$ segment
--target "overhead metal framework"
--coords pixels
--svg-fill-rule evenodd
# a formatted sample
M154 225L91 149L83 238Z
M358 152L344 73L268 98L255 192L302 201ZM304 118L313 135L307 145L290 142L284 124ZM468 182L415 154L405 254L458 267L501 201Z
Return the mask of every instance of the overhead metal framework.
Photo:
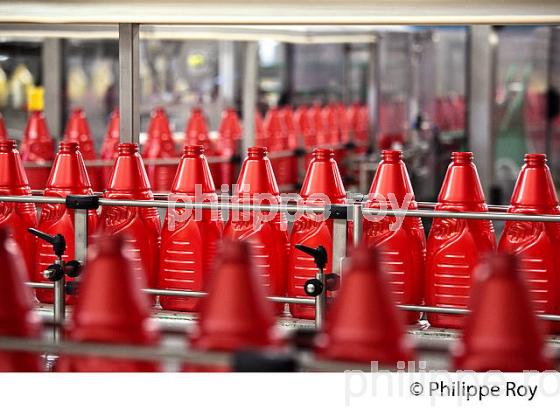
M110 23L175 24L303 24L311 25L326 24L524 24L551 24L560 22L560 3L556 0L496 0L492 1L480 0L345 0L276 0L262 1L230 0L226 1L166 0L155 2L147 0L126 1L98 0L63 0L43 2L26 0L0 2L0 21L30 23Z

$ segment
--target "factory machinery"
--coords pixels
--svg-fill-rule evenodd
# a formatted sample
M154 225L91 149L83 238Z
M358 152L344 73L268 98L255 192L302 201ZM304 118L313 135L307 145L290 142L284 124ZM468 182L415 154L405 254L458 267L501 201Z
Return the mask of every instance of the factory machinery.
M371 370L369 366L350 361L325 359L312 353L315 334L324 330L327 305L327 290L336 291L335 283L339 278L344 286L343 265L350 243L357 246L362 243L364 215L430 219L559 223L560 216L541 213L526 214L508 213L506 207L489 205L485 212L439 210L435 203L420 202L417 209L378 209L366 206L366 195L350 194L344 203L334 205L254 204L239 204L224 196L215 202L187 203L171 203L174 208L232 211L277 211L287 216L299 211L328 212L332 225L332 272L324 272L321 258L317 258L317 275L303 289L308 296L295 298L272 294L267 298L276 305L306 305L315 307L315 321L279 316L278 321L289 335L281 348L233 352L202 351L176 342L178 334L181 340L196 316L153 309L153 317L166 335L165 343L148 346L78 342L65 340L64 326L69 309L65 302L73 287L66 286L66 276L77 276L81 265L87 266L88 232L88 212L101 208L122 207L170 209L171 200L164 194L158 194L155 199L139 200L110 199L96 194L59 197L43 196L41 191L31 195L0 195L0 202L9 203L56 204L74 210L74 238L63 238L74 245L74 259L62 274L52 267L50 283L28 282L29 287L52 293L53 304L39 307L43 323L53 331L37 339L0 336L0 349L19 352L24 351L46 354L49 364L56 355L101 356L109 358L159 362L176 370L185 364L194 369L206 369L210 366L240 370L318 370L333 371L353 369ZM560 13L554 1L539 1L529 10L520 8L517 2L500 2L494 15L488 14L486 2L474 1L468 14L453 1L449 6L429 1L423 18L410 13L412 2L402 2L389 8L353 2L346 5L323 7L319 4L290 6L275 4L282 13L278 16L270 15L268 6L231 5L246 10L246 17L240 20L237 13L217 12L210 6L179 5L165 2L158 5L158 11L141 0L124 22L118 21L120 14L116 4L96 5L94 1L81 4L69 16L56 2L44 6L46 10L35 10L27 1L17 5L0 5L0 20L7 23L119 23L119 51L120 81L119 85L120 139L122 143L139 143L138 61L140 24L238 24L242 23L301 24L381 24L385 23L454 24L560 23ZM492 53L490 41L483 42L471 48L471 58L478 58L479 82L471 86L469 98L481 109L469 113L470 146L483 165L479 169L483 181L492 181L492 140L490 98L484 94L489 89L491 76L485 60ZM448 350L461 333L420 323L407 328L416 345L418 359L427 361L429 369L450 369ZM248 93L243 100L243 135L241 152L246 152L255 146L255 117L256 96ZM469 315L468 309L439 307L426 304L408 304L397 306L406 312L421 312L425 314ZM211 297L204 292L144 288L143 292L153 297L200 298ZM54 248L60 266L64 250L60 248L61 239L34 232ZM246 50L246 66L255 67L256 47L250 41ZM547 339L547 345L558 368L558 339L552 336ZM368 107L373 118L378 106L375 90L369 90ZM473 37L488 38L492 26L473 27ZM254 89L255 72L248 70L244 88ZM554 324L560 320L560 314L541 314L541 319ZM165 161L155 161L156 165L166 165ZM302 11L301 7L309 7L308 13ZM465 161L464 154L456 160ZM314 249L306 249L314 256ZM375 69L370 76L375 79Z

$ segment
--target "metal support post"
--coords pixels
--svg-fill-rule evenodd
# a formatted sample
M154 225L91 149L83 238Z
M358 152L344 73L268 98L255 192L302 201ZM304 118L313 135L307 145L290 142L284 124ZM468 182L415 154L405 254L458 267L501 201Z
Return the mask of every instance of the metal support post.
M66 295L65 288L65 274L60 279L54 282L53 312L54 320L55 325L53 329L53 341L56 343L62 341L63 327L65 320L65 310L66 312L65 300ZM56 264L62 265L63 263L61 258L55 261Z
M74 241L75 255L75 259L84 264L85 264L87 256L88 238L88 209L74 209L74 222L75 236Z
M45 91L44 100L44 111L50 132L56 138L61 138L65 119L64 112L65 81L63 52L64 40L56 38L48 38L43 41L42 54L42 81Z
M556 48L555 41L557 30L555 26L550 26L548 29L547 66L547 87L546 91L547 103L547 110L545 120L545 152L550 162L554 164L558 159L556 155L552 155L553 143L552 145L554 128L553 119L550 115L551 114L551 104L553 104L551 92L555 89L554 85L555 53ZM552 169L554 173L557 169Z
M254 42L248 42L245 46L245 60L243 87L243 136L241 150L242 148L242 156L246 153L248 148L255 145L255 113L257 101L258 83L258 43Z
M469 27L468 41L467 62L468 71L467 80L468 106L467 115L467 133L469 145L474 154L480 179L484 182L485 194L488 198L494 184L495 143L496 144L494 121L496 60L497 37L492 26L488 25L474 25Z
M362 239L363 227L363 216L362 207L363 205L359 203L355 203L352 207L352 212L353 246L358 247L361 243Z
M120 136L121 142L135 143L139 143L139 126L140 116L139 112L140 96L139 71L139 24L120 23L119 26L119 100L120 122Z
M351 104L352 100L351 74L352 60L352 44L343 44L343 49L342 72L342 102L346 105Z
M347 242L348 228L347 230L348 222L346 218L344 219L333 219L333 238L332 261L332 269L333 273L342 274L342 264L346 256Z
M321 292L315 297L315 329L318 331L324 328L327 304L327 289L324 270L321 269L317 271L316 278L321 283L323 284L323 288Z
M408 51L409 65L408 88L408 105L407 109L408 113L408 125L410 128L416 117L420 112L420 98L419 94L420 78L419 56L420 52L419 50L420 46L417 42L417 38L416 33L408 33Z
M235 61L235 43L232 41L219 41L219 58L218 65L219 63L220 86L220 93L224 106L220 108L224 109L235 105L236 84L235 77L236 70Z
M295 45L287 42L284 46L284 50L285 62L283 68L281 72L282 94L280 104L294 104L293 98L294 96L294 79L295 57Z
M369 46L369 61L367 79L367 97L368 115L370 147L375 148L379 131L380 105L381 93L381 77L380 48L381 36L378 35L375 42L372 42Z

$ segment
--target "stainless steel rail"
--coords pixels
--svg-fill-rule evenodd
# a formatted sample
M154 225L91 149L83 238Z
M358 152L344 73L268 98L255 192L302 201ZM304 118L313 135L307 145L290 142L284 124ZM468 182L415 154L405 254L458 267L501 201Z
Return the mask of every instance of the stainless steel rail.
M166 200L125 200L100 198L99 203L103 206L119 206L142 207L171 208L201 209L212 210L228 210L294 213L300 211L320 213L327 212L332 208L328 205L323 206L311 205L294 205L287 203L268 205L250 203L214 202L178 202ZM500 212L459 212L424 210L403 210L385 209L363 208L362 213L366 216L387 216L410 217L468 219L514 221L541 222L560 222L560 215L534 214L523 214ZM64 204L66 199L57 197L31 196L0 196L0 202L41 203ZM335 205L339 207L346 207L350 210L356 203L343 205Z
M396 306L402 310L409 311L445 314L471 314L469 309L443 307L421 305L401 304ZM206 292L185 291L175 290L147 289L142 289L146 294L165 296L185 297L202 298L208 295ZM270 296L267 298L273 302L280 303L311 305L315 305L315 299L311 298L297 298L274 296ZM27 282L30 287L34 288L49 289L53 289L53 283ZM560 315L544 314L537 314L539 318L549 321L560 321Z
M22 351L44 354L78 356L93 356L109 358L162 362L163 361L174 361L196 365L217 366L232 366L235 354L230 352L197 350L186 347L182 348L163 346L122 345L116 344L66 341L55 343L42 340L0 336L0 350L21 352ZM335 371L356 370L371 371L371 364L364 363L340 362L322 360L309 353L292 352L291 356L297 361L303 370ZM267 349L261 352L280 353L288 353L288 351Z

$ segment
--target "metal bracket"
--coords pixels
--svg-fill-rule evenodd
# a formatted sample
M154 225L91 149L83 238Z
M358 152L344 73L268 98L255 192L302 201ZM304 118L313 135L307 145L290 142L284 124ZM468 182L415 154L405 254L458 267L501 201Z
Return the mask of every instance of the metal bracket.
M100 205L99 202L99 197L96 195L68 195L66 198L66 204L65 204L68 209L76 209L91 210L98 209Z

